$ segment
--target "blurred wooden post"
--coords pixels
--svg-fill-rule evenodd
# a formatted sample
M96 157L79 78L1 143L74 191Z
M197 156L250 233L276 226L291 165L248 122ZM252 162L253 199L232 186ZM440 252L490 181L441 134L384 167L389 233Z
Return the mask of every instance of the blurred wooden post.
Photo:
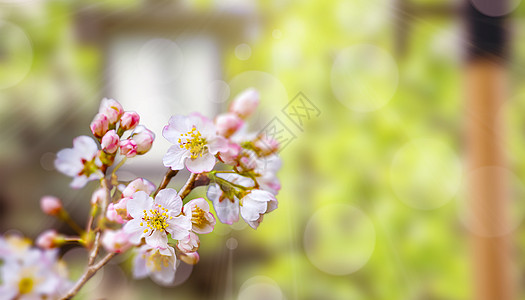
M481 13L467 0L464 15L468 31L467 48L468 47L465 74L467 160L467 174L480 168L490 166L506 168L503 134L503 116L500 112L501 106L507 97L506 82L506 32L505 17L490 17ZM498 234L508 228L508 195L508 184L503 172L494 172L468 178L467 209L475 214L476 220L471 237L474 293L473 300L506 300L515 298L511 268L511 239L509 234ZM505 6L506 0L493 0ZM480 233L493 236L479 236Z

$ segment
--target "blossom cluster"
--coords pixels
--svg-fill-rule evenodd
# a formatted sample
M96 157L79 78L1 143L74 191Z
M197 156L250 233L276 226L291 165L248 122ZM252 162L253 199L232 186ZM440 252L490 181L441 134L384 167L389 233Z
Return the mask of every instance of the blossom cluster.
M276 174L282 164L278 155L279 143L264 135L249 132L247 122L259 104L259 93L253 89L248 89L236 97L229 106L228 112L219 115L212 120L198 113L172 116L162 131L162 136L172 144L163 158L163 163L168 169L162 182L157 186L145 178L137 178L129 182L119 181L117 170L129 159L150 151L156 135L140 123L140 117L136 112L125 111L120 103L112 99L103 99L90 127L93 137L80 136L73 139L73 147L58 152L55 163L56 169L73 178L71 188L82 188L90 181L98 180L101 186L93 192L86 228L82 228L71 219L58 198L49 195L41 199L41 209L47 214L63 220L77 232L79 236L67 236L52 230L44 231L36 240L37 249L24 244L27 252L35 253L22 258L8 247L19 244L4 238L0 241L0 259L4 259L0 291L9 291L12 299L23 299L23 295L34 293L36 299L72 298L91 276L82 276L74 286L59 272L56 248L68 243L75 243L88 249L90 254L86 275L95 272L114 256L130 249L135 253L133 260L133 275L137 278L151 276L157 283L166 284L173 282L178 263L196 264L199 260L200 235L213 232L217 219L223 224L232 224L241 218L256 230L266 215L278 207L276 196L281 187ZM171 178L185 168L191 174L180 191L168 187ZM188 196L194 187L208 185L206 198ZM34 276L45 276L45 280L24 277L26 263L32 263ZM97 257L103 247L107 255L97 262ZM38 261L26 261L30 257Z

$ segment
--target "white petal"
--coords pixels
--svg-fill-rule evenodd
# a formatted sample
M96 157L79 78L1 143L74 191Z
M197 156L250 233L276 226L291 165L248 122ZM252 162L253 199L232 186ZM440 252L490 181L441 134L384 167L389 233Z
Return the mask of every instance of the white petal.
M221 136L217 136L209 140L208 145L209 152L213 153L211 154L215 154L218 152L223 151L227 151L228 149L228 140Z
M131 244L138 245L141 241L141 239L143 235L143 226L140 226L140 224L141 220L137 219L133 219L126 223L123 228L124 232L125 232L129 234L129 240Z
M184 168L184 163L185 159L190 157L191 155L190 151L185 149L181 149L179 145L174 145L169 148L167 152L164 156L163 158L163 162L164 166L169 167L174 170L180 170Z
M257 229L262 221L264 216L265 215L260 215L259 219L255 220L256 221L251 221L245 220L245 221L248 225L254 229Z
M70 187L76 189L78 189L84 187L85 185L89 180L85 175L80 176L74 177L73 181L70 183Z
M163 129L162 135L170 142L177 145L180 137L181 139L181 134L184 134L191 130L191 126L188 121L187 117L180 115L175 115L170 118L168 124Z
M75 152L79 153L80 157L81 157L89 161L93 159L93 157L97 154L98 148L98 147L95 141L91 138L87 136L78 136L80 137L76 137L73 141L73 148Z
M168 209L169 214L176 216L180 214L182 207L182 201L180 197L178 195L176 190L169 188L160 191L155 198L155 203L158 204L162 205L164 208Z
M218 198L212 202L218 218L222 223L227 224L232 224L239 220L239 204L237 198L233 203L228 199L223 199L220 203Z
M156 230L150 235L146 236L145 240L147 244L151 246L152 247L159 247L164 248L168 246L168 239L166 233L163 232L158 230Z
M188 158L185 162L186 167L190 172L195 173L199 173L211 171L215 165L216 161L215 157L212 153L207 152L201 157L199 157L195 159L192 159Z
M68 148L69 149L62 149L57 153L57 157L55 161L55 166L57 170L69 176L76 176L83 169L83 165L80 158L79 154L72 149Z
M148 271L146 265L146 261L142 253L137 253L134 258L133 261L133 277L137 279L143 278L147 276L148 275Z
M129 215L136 219L141 219L144 215L144 210L148 211L152 208L153 204L153 200L148 196L148 194L143 191L139 191L133 194L132 198L127 201L126 208Z
M172 238L178 240L185 238L189 233L192 227L191 218L190 216L181 216L177 217L173 217L171 220L167 220L169 225L166 229L171 235Z

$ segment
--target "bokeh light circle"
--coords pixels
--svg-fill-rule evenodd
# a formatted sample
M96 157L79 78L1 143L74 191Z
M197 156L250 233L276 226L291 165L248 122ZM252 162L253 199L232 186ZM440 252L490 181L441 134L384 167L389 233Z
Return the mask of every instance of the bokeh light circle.
M500 1L496 0L471 0L472 5L481 13L487 16L493 17L497 17L506 15L512 12L518 7L521 2L521 0Z
M153 84L164 84L169 83L177 79L182 72L184 64L184 56L180 47L172 40L161 38L157 38L147 41L140 49L137 58L137 69L141 77L146 83ZM166 72L167 67L170 71Z
M256 276L251 278L250 278L244 282L239 291L238 300L284 300L283 294L279 286L275 281L268 277L264 276Z
M29 72L31 68L33 60L33 51L32 44L27 34L18 26L12 23L6 21L0 20L0 89L5 89L13 86L17 84L25 78Z
M244 44L239 44L235 49L235 53L236 57L240 60L247 60L251 57L252 51L251 47L247 44L243 43Z
M229 85L225 82L221 80L215 80L208 85L207 94L207 99L212 102L217 103L223 103L227 101L230 96L230 89Z
M487 166L474 169L466 174L463 194L464 196L459 206L460 219L466 228L474 234L485 237L495 237L509 234L519 226L523 220L525 213L525 186L522 180L510 170L506 168L495 166ZM476 182L483 182L489 180L502 180L506 187L507 192L505 199L496 199L485 190L485 187L476 186ZM502 214L494 213L493 209L488 209L482 204L489 201L507 201L502 207L506 207L506 211ZM468 205L471 201L476 201L477 205Z
M344 105L351 110L361 112L368 112L376 110L386 105L394 95L398 85L398 67L393 57L386 51L376 46L367 44L359 44L341 50L334 61L331 72L331 82L332 90L336 98Z
M233 250L237 248L238 246L238 242L236 238L232 237L230 238L226 241L226 247L231 250Z
M404 145L395 155L390 168L390 181L393 191L400 200L407 205L413 208L425 210L434 209L442 206L451 200L455 197L460 188L463 175L463 169L459 158L453 150L446 144L437 139L427 138L416 139Z
M45 152L47 153L43 153L40 159L40 162L43 169L47 171L55 171L54 162L56 158L56 154L51 152Z
M333 275L346 275L357 271L363 267L369 260L374 250L376 238L375 228L373 223L368 216L359 209L353 206L346 204L331 204L320 209L310 218L306 226L304 234L304 247L308 258L313 265L323 272Z

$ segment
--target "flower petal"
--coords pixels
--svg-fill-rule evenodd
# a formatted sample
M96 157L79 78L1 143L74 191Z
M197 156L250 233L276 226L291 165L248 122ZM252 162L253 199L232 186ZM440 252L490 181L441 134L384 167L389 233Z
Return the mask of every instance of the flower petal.
M169 188L160 191L155 198L155 203L158 204L162 205L164 208L168 209L170 215L176 216L180 214L182 207L182 201L180 197L178 195L176 190Z
M148 195L148 194L143 191L139 191L133 194L132 199L127 200L126 208L129 215L135 219L141 220L144 214L143 212L144 210L148 211L152 208L153 204L152 199Z
M76 176L83 169L83 165L80 158L79 154L72 149L68 148L60 150L57 154L57 157L55 161L55 166L57 170L69 176Z
M184 134L191 130L191 126L187 117L182 115L173 115L169 120L168 124L163 128L162 135L170 142L174 144L178 144L178 141L182 134Z
M199 173L211 171L215 165L216 161L215 157L212 153L207 152L201 157L199 157L195 159L192 159L188 158L185 162L186 167L190 172L195 173Z
M140 224L141 220L137 219L133 219L131 220L125 224L123 228L124 232L128 233L130 243L136 245L140 244L142 236L143 236L143 228Z
M148 245L152 247L155 247L164 248L168 246L168 239L166 233L162 231L156 230L154 230L151 235L146 236L145 240Z
M74 151L78 153L80 157L85 159L89 161L93 159L97 153L98 149L98 147L96 143L91 137L85 136L80 136L73 139L73 147Z
M185 149L181 149L179 145L174 145L169 148L167 152L164 156L163 158L163 162L164 166L169 167L173 170L180 170L184 168L184 163L185 159L190 157L191 155L190 151Z

